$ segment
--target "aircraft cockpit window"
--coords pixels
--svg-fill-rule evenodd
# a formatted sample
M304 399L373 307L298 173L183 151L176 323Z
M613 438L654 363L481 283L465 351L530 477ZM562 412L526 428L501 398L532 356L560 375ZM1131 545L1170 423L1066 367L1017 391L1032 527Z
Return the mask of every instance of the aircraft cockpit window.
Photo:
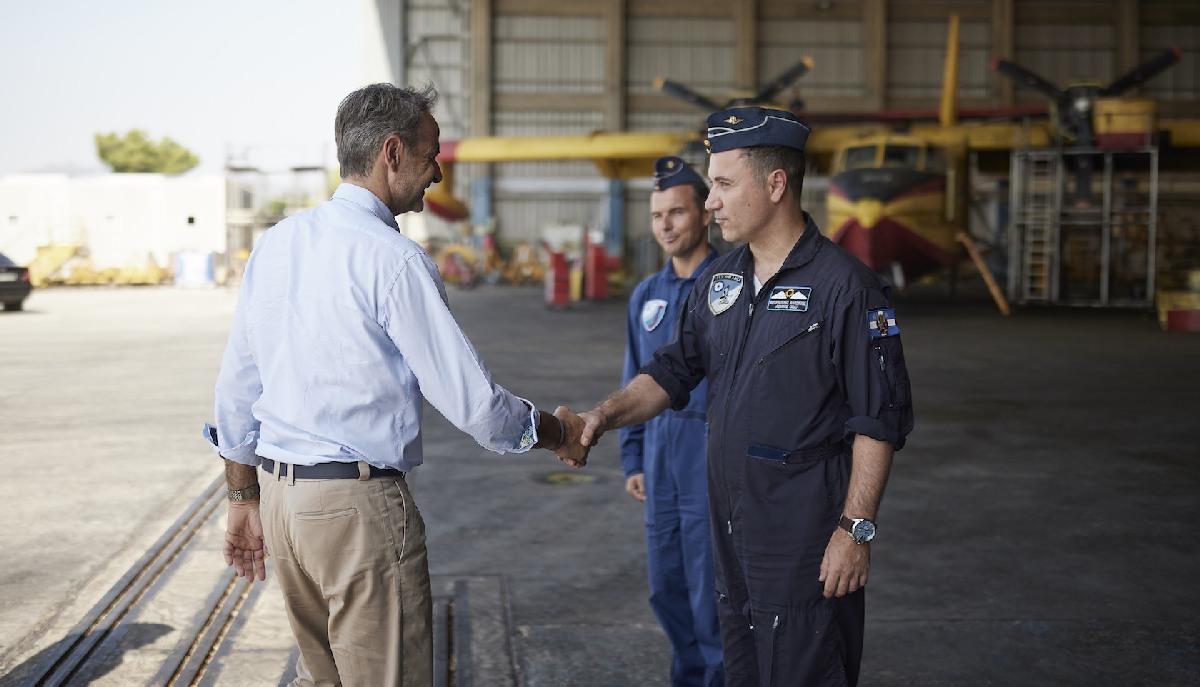
M945 157L944 157L942 149L931 147L926 150L926 171L934 173L944 173L946 169Z
M885 148L883 157L882 166L887 167L895 167L918 168L921 161L921 148L917 146L888 145Z
M845 153L844 169L849 170L867 167L876 167L876 155L877 147L873 145L868 146L859 146L848 148Z

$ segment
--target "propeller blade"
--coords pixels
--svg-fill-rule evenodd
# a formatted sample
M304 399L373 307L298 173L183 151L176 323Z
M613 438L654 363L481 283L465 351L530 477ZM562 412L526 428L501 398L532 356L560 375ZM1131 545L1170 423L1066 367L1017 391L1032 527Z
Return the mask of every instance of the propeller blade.
M663 78L659 77L654 80L654 88L659 91L680 99L710 111L716 111L723 108L710 99L683 85Z
M1183 51L1178 47L1173 47L1152 58L1116 80L1100 91L1100 96L1117 96L1153 78L1169 67L1180 61Z
M1040 93L1057 102L1061 101L1065 96L1064 91L1039 76L1016 64L999 58L992 58L991 65L993 70L1017 83Z
M813 65L812 57L806 56L780 74L755 95L753 101L760 103L769 102L782 90L809 71Z

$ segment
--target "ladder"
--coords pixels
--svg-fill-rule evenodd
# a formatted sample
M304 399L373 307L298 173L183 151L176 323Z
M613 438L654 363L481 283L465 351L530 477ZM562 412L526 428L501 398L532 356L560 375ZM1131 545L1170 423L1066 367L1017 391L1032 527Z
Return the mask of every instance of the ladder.
M1061 213L1064 170L1062 153L1056 149L1044 150L1014 150L1011 159L1012 180L1010 184L1012 228L1009 238L1009 264L1008 287L1010 300L1020 302L1055 302L1058 296L1059 260L1059 221Z

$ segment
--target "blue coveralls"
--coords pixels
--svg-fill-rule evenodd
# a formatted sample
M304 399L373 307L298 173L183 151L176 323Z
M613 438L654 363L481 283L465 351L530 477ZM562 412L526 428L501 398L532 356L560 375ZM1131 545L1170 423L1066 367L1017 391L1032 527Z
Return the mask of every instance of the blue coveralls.
M755 295L752 256L744 245L719 258L696 281L675 342L659 350L642 371L652 376L672 399L672 407L687 407L690 393L707 374L709 431L708 466L718 600L727 682L731 687L854 685L858 680L864 620L864 591L825 600L818 573L824 552L840 520L848 487L853 437L859 433L901 448L914 423L908 377L888 286L861 262L825 238L806 214L806 228L777 273Z
M650 586L650 604L673 648L672 686L718 687L723 685L722 654L714 596L714 571L708 513L705 457L705 381L699 381L698 391L684 408L666 411L645 424L621 429L621 462L626 478L643 472L646 492L645 517L647 536L647 562ZM714 250L689 278L675 276L670 260L664 269L638 284L630 298L624 373L626 384L651 357L654 351L674 338L682 308L697 276L718 256Z

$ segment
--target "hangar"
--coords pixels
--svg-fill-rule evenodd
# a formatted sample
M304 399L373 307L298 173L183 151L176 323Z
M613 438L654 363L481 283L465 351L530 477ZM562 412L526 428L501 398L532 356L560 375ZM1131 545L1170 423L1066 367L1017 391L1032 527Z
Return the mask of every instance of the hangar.
M875 123L898 131L921 125L920 113L936 112L942 92L950 15L959 16L956 109L1027 131L987 150L970 150L965 158L962 218L1015 301L1151 306L1155 289L1181 290L1200 260L1192 146L1200 145L1200 64L1191 47L1200 43L1200 7L1184 1L994 0L747 0L742 2L621 0L484 0L452 2L374 0L363 4L365 81L432 82L443 95L438 114L444 142L494 137L588 136L597 132L665 132L695 137L707 111L661 85L664 79L711 104L752 97L803 59L813 66L771 93L772 106L802 108L817 130ZM476 232L494 232L502 253L521 241L537 243L546 226L582 226L597 233L636 275L653 269L659 261L646 221L650 185L644 171L613 176L588 160L507 159L500 153L489 161L458 163L447 193L464 202ZM1120 93L1119 109L1117 117L1146 118L1146 137L1131 146L1142 154L1109 156L1108 177L1103 154L1094 158L1094 211L1073 214L1071 183L1080 145L1052 130L1038 142L1038 124L1051 121L1052 97L1017 83L1030 74L1060 88L1082 84L1110 85L1174 47L1182 49L1177 61ZM827 232L831 230L826 201L832 160L815 156L805 184L806 206ZM1053 169L1024 157L1013 182L1012 154L1047 148L1058 158ZM466 231L427 216L429 234L454 238ZM680 151L692 163L704 165L703 148L686 144ZM1024 73L1011 79L992 65L1001 59ZM838 124L822 123L836 113Z

